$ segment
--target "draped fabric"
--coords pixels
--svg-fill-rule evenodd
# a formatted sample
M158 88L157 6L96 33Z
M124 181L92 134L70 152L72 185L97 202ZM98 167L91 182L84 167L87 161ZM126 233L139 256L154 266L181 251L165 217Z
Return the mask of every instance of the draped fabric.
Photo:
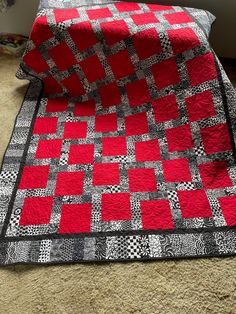
M148 4L140 4L128 2L121 2L102 0L73 0L65 1L43 0L40 4L40 10L33 26L29 43L21 66L28 73L39 78L44 82L45 92L51 95L58 95L77 96L86 99L93 96L97 89L99 95L99 86L105 86L109 82L114 84L114 77L108 73L113 71L112 66L109 62L111 51L122 50L121 57L113 60L121 70L126 67L132 57L133 73L137 72L138 67L149 69L152 63L158 64L161 60L170 59L174 60L179 54L192 49L201 44L202 49L209 50L208 36L215 17L205 10ZM86 72L96 72L94 68L98 71L97 75L92 76ZM118 82L122 77L113 73Z
M119 261L208 256L236 255L236 152L235 148L236 124L235 92L208 41L209 29L214 18L207 11L168 6L127 2L75 0L43 0L21 65L21 74L32 80L16 124L4 161L0 177L0 264L29 263L60 263L92 261Z

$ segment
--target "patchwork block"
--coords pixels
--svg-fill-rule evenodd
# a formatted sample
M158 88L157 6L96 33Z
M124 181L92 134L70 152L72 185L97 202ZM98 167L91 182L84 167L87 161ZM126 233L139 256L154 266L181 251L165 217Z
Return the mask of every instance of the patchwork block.
M166 87L180 83L180 78L177 67L176 60L173 58L160 62L155 64L154 66L153 64L152 70L155 82L158 89L166 88ZM171 75L168 74L171 73Z
M59 228L59 233L62 234L70 234L75 233L90 232L90 228L91 224L90 225L91 215L91 208L92 208L91 204L66 204L68 205L63 205L62 210L62 214L60 223Z
M106 137L102 139L102 150L103 156L114 156L127 155L127 147L126 138L124 137Z
M35 122L33 133L36 134L51 134L56 133L57 129L58 118L56 117L38 117Z
M53 197L36 197L34 198L27 198L25 199L21 215L20 222L19 221L20 226L31 225L49 224L53 205Z
M77 172L59 172L57 176L55 194L55 196L76 195L80 195L83 193L84 177L84 172L80 171Z
M95 121L95 131L98 132L112 132L117 131L118 126L117 125L117 117L115 113L111 114L109 114L98 116L96 116Z
M164 177L166 182L183 182L192 181L188 160L183 158L179 158L181 159L165 160L164 159L162 163L163 165Z
M184 151L190 149L194 147L194 145L192 137L192 133L190 127L190 125L184 125L175 128L171 128L166 130L166 134L169 150L170 152L179 151Z
M154 28L149 28L151 29L141 31L136 34L134 34L132 38L134 45L135 49L140 60L144 60L150 57L159 53L163 50L159 37L157 30ZM145 47L145 49L142 48Z
M136 142L135 145L135 154L137 162L141 162L156 161L161 159L160 153L160 149L159 145L158 140L148 140L150 141L140 142Z
M59 158L61 154L62 144L62 140L60 139L54 139L50 140L41 140L39 141L36 153L35 158Z
M154 169L143 169L139 168L141 169L129 169L128 171L129 183L129 187L131 192L155 192L157 191L156 178L155 174Z
M129 193L116 193L114 194L102 194L102 221L107 221L126 220L131 220L131 208L130 197Z
M152 201L141 201L141 208L143 227L146 230L154 230L169 229L173 229L174 227L170 206L168 200L154 200Z
M95 164L93 170L93 185L97 186L104 185L102 186L115 185L119 185L120 183L120 179L119 164L117 163L104 163L102 164Z
M138 135L148 133L148 124L147 117L145 112L140 112L142 113L138 113L131 116L126 117L125 121L126 129L126 135L129 136Z
M49 165L44 165L46 166L26 166L24 167L19 185L19 189L29 189L46 188L48 181L48 179L50 167Z
M229 175L227 167L227 164L223 161L213 161L215 162L211 162L199 165L199 169L203 184L206 189L216 189L220 188L231 187L232 186L232 182Z
M82 144L78 145L71 145L70 148L68 162L68 164L89 164L93 163L94 159L94 145L92 144Z
M69 139L76 138L86 138L87 134L87 122L66 122L64 128L64 138L71 138Z

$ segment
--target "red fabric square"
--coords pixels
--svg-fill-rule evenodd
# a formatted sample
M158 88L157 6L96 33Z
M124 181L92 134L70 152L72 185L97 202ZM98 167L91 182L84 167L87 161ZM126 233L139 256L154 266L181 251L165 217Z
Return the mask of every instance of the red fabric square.
M113 194L102 194L102 221L106 221L125 220L131 220L131 211L130 194L128 193L115 193Z
M156 178L155 174L154 169L145 168L141 169L142 168L138 169L129 169L128 171L129 183L130 191L133 192L156 192L157 190Z
M142 142L136 142L135 145L135 154L137 162L144 162L160 160L161 156L160 155L160 149L159 145L158 140L148 140L150 141Z
M222 161L217 161L215 162L211 162L199 165L199 169L203 185L205 189L216 189L220 188L231 187L232 186L232 182L229 176L229 175L226 162Z
M130 136L137 135L145 134L149 132L148 123L146 112L142 112L140 113L134 114L125 118L125 124L126 132L126 136Z
M111 67L113 73L116 79L118 80L123 77L127 76L133 73L134 73L134 68L132 62L131 62L129 54L127 50L123 50L121 51L108 57L108 62Z
M112 45L125 39L129 37L130 36L130 32L126 23L122 20L116 20L118 21L113 21L101 23L100 25L104 36L108 45ZM117 31L118 29L119 31L119 32Z
M58 94L63 93L63 90L61 86L54 78L49 76L49 77L44 78L42 79L44 84L44 93L47 94Z
M57 176L57 179L55 192L55 196L75 195L81 195L83 194L84 176L84 172L80 171L76 172L59 172Z
M126 85L126 89L129 101L130 107L133 107L141 105L149 101L150 101L151 98L149 92L147 83L145 79L143 79L141 80L135 81L130 83Z
M60 223L59 228L59 233L62 234L80 233L85 232L90 232L91 226L91 221L92 205L88 203L84 203L86 204L64 204L62 207L62 211Z
M201 44L200 41L194 31L190 28L180 28L182 29L177 29L169 30L167 31L169 38L171 42L171 46L174 53L175 54L179 54L191 49L195 48Z
M24 63L30 68L32 68L36 73L40 73L45 72L49 70L49 67L47 63L42 56L42 54L35 48L26 54L23 58Z
M75 103L74 110L74 115L75 117L79 116L83 117L84 116L93 116L95 115L96 107L94 100L88 100L90 101L80 102Z
M102 65L100 61L96 55L93 55L80 62L80 65L88 81L91 83L95 82L95 81L103 79L106 75L106 74Z
M156 29L155 28L151 28L151 29L141 31L137 33L133 36L133 42L137 53L140 60L143 60L153 55L155 55L161 52L162 48L160 40Z
M79 78L76 74L72 74L67 78L61 81L61 82L63 85L68 91L71 97L72 96L79 96L84 94L85 93L84 88Z
M60 139L52 139L48 140L41 140L39 141L36 153L35 158L59 158L61 154L62 142L62 140Z
M91 23L88 21L85 22L77 23L69 27L68 26L68 31L77 48L80 50L78 51L83 51L88 48L91 47L97 43L97 39L92 27ZM80 36L77 35L80 34Z
M179 114L177 102L176 98L177 97L173 94L166 96L152 102L155 118L156 123L164 122L167 121L177 119L179 118Z
M138 4L134 3L130 3L120 2L121 3L116 3L114 4L118 11L121 12L129 12L139 10L141 10L140 6Z
M172 6L168 6L153 4L146 4L146 5L150 10L155 12L160 11L168 10L172 10L173 8Z
M185 182L192 181L188 160L184 158L179 158L181 159L169 160L163 160L162 165L163 163L164 178L166 182Z
M37 17L32 27L32 30L30 35L30 39L38 46L42 44L44 42L54 37L54 35L50 28L49 23L48 25L47 17L45 16L41 16Z
M64 138L86 138L87 136L87 122L65 122L64 127Z
M29 189L46 188L47 186L48 179L50 168L49 164L45 166L26 166L24 167L19 186L19 189Z
M58 69L62 71L65 70L66 70L76 64L77 64L77 61L73 53L66 43L67 42L61 42L61 43L48 50L49 54L55 63Z
M81 17L80 16L77 9L76 8L72 8L70 9L55 9L54 12L56 23L59 23L68 20L73 19Z
M99 89L99 93L100 95L103 108L107 108L107 107L116 105L121 103L121 99L120 94L118 87L116 83L112 83L103 86Z
M228 226L235 226L236 224L236 196L225 196L227 197L222 197L218 199L222 210L223 215Z
M103 137L102 142L102 152L103 156L116 156L127 155L127 151L126 138L124 137Z
M179 191L177 192L178 194L180 206L183 218L207 218L212 216L212 213L209 201L208 200L206 193L202 190L195 190L193 191Z
M189 121L196 121L211 117L215 115L216 115L213 98L212 94L210 90L205 91L192 96L188 98L186 98L187 109L189 118Z
M171 85L175 85L179 83L180 83L180 78L176 62L174 58L169 59L153 65L152 70L156 85L158 89L166 88L167 87Z
M157 17L156 17L154 13L150 12L146 12L148 13L137 14L131 15L131 17L136 25L141 25L153 23L159 23L159 21Z
M171 128L166 130L167 142L168 142L169 152L181 151L185 151L186 150L194 147L190 125L183 125L185 126L174 127L176 128Z
M119 163L102 163L100 164L94 164L93 175L93 185L96 186L118 185L120 184L120 182Z
M145 230L149 230L168 229L173 229L174 227L170 206L168 200L154 200L150 201L142 201L140 202L142 221L144 231Z
M182 24L189 23L193 22L193 19L185 12L175 12L177 13L166 14L164 15L166 19L171 25L178 24Z
M188 72L191 85L194 86L210 80L213 80L217 78L217 73L213 55L211 52L204 55L200 56L186 62L186 64Z
M218 124L213 126L204 128L201 129L201 135L203 142L203 144L206 154L211 154L226 151L232 150L232 148L229 133L228 128L226 124Z
M66 98L49 98L47 102L46 111L47 112L63 112L67 110L68 106L68 99Z
M181 210L183 219L184 218L207 218L212 216L212 212L210 206L206 193L202 190L194 190L192 191L177 191Z
M32 225L49 224L53 205L53 197L33 197L29 198L25 198L19 223L20 226Z
M93 163L94 159L94 145L92 144L82 144L78 145L71 145L70 148L69 155L68 164L82 164Z
M56 117L37 117L35 123L33 133L34 134L49 134L56 133L57 129L58 118Z
M90 20L97 19L102 19L110 17L112 17L112 14L108 8L99 8L101 9L96 9L88 10L86 11Z
M98 132L112 132L117 131L118 126L117 121L117 117L116 113L111 113L113 114L107 114L99 116L96 116L95 121L95 131Z

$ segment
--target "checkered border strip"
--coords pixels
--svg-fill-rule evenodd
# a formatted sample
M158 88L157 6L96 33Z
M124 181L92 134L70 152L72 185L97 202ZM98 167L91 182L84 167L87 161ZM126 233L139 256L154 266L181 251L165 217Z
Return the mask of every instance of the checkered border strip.
M117 235L80 237L69 238L49 239L16 241L10 242L6 241L0 242L0 265L8 265L21 263L40 264L48 264L65 263L105 261L109 262L116 261L148 260L195 257L227 256L236 254L236 228L227 230L183 233L157 234L151 232L148 234Z

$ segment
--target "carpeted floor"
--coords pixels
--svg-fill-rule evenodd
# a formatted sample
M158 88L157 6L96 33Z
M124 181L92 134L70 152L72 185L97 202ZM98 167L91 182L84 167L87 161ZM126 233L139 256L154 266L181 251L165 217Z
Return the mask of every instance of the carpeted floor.
M140 313L144 314L163 313L167 314L198 313L236 313L236 258L214 258L210 259L201 259L172 261L101 264L72 265L43 267L27 266L19 266L0 269L0 313L34 314L38 313L42 314L46 313L87 314ZM0 143L0 156L2 157L11 134L15 118L20 106L27 86L27 82L17 80L14 76L17 67L18 61L11 57L0 56L0 132L1 136ZM236 68L231 71L235 77Z

